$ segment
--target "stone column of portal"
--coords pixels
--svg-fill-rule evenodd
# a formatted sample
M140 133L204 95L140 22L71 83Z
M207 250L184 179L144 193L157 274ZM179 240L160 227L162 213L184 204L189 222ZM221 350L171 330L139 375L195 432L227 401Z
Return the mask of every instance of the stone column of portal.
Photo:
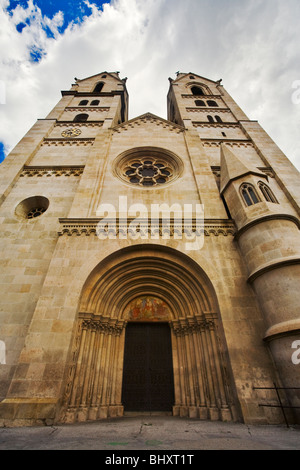
M299 293L300 279L300 249L299 220L292 207L287 204L267 202L260 195L257 183L263 179L266 183L266 176L262 174L256 169L247 166L223 144L221 151L221 192L224 196L232 216L238 228L236 238L249 273L248 281L253 287L258 299L265 321L265 330L262 334L262 338L268 343L272 354L277 374L283 387L300 387L300 365L292 363L293 344L300 339L300 297ZM242 198L240 191L241 184L246 182L252 185L260 198L259 202L250 206L246 205ZM288 390L286 394L291 406L300 406L300 391ZM295 409L294 414L300 423L300 412Z

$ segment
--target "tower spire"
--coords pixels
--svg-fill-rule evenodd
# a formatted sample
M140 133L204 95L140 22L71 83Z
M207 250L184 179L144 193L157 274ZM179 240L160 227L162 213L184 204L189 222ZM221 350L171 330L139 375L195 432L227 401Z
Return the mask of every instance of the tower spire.
M248 174L252 174L266 179L266 175L253 166L244 161L241 160L233 151L229 149L227 145L223 142L220 147L221 156L220 165L221 170L220 177L220 190L221 194L223 194L227 186L232 181Z

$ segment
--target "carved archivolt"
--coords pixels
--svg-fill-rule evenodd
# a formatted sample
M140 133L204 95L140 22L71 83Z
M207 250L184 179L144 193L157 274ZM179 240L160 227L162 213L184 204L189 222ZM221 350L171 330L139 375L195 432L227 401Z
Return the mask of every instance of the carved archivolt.
M192 260L170 249L164 250L160 247L141 247L121 250L96 267L87 280L83 288L68 374L66 382L62 421L70 422L104 418L110 416L119 416L123 415L122 394L122 383L124 348L126 325L133 318L129 313L148 299L151 305L156 305L156 318L151 318L151 313L145 317L146 321L167 321L170 326L172 342L174 383L175 400L173 410L174 415L196 417L204 419L216 419L231 420L235 417L233 397L229 379L225 345L214 292L208 278ZM140 309L137 321L144 321Z

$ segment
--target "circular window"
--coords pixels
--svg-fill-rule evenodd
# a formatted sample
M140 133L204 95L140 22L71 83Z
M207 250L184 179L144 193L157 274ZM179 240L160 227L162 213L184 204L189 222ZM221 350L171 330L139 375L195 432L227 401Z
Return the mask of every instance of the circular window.
M114 169L115 174L123 181L141 188L150 188L163 186L179 177L181 173L183 165L180 159L172 153L163 149L151 148L148 147L143 149L142 148L129 151L119 156L115 162Z
M34 219L40 216L48 209L49 205L49 201L46 197L40 196L35 196L26 199L19 203L15 210L16 215L21 218L26 219Z

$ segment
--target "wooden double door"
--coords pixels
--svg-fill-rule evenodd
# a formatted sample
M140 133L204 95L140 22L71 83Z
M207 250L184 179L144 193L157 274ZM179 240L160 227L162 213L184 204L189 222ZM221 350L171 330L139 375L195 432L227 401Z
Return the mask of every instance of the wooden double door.
M174 384L172 354L171 339L171 331L168 323L128 323L126 329L124 359L122 393L122 403L124 407L124 411L138 411L142 412L165 411L171 411L174 404Z

